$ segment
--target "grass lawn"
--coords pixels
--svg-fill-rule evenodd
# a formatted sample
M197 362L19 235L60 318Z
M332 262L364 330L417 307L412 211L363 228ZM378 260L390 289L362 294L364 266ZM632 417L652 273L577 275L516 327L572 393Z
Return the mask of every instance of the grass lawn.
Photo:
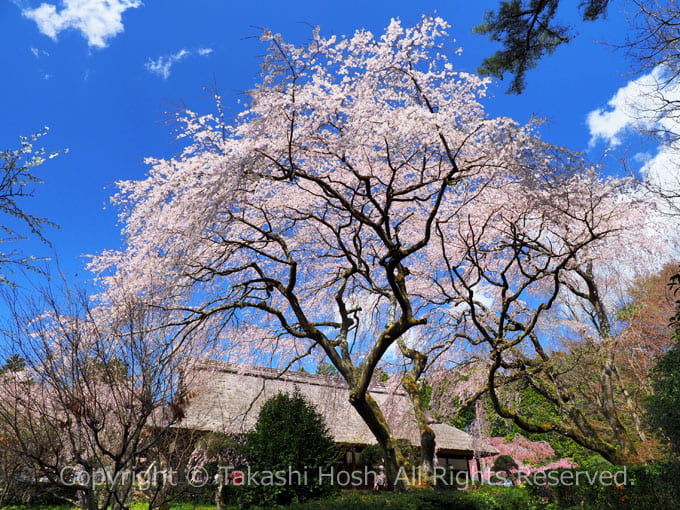
M364 491L346 491L331 497L281 508L292 510L372 510L383 508L395 510L523 510L531 508L527 492L520 488L492 487L484 487L467 491L418 491L402 493L375 493ZM188 502L190 503L174 503L167 506L168 510L216 510L214 505ZM1 510L71 510L69 506L14 506ZM134 503L130 510L147 510L147 503ZM231 510L239 507L226 505L226 509Z
M167 508L169 510L215 510L215 505L210 505L198 503L170 503ZM131 506L131 510L147 510L149 506L145 503L136 503Z
M294 504L284 508L291 510L373 510L377 508L388 508L392 510L529 510L532 506L526 490L516 487L492 487L486 486L465 491L457 491L453 490L437 491L428 490L399 493L363 493L356 491L349 491L333 497L301 504Z
M70 510L73 508L69 505L14 505L8 506L0 507L0 509L5 510Z

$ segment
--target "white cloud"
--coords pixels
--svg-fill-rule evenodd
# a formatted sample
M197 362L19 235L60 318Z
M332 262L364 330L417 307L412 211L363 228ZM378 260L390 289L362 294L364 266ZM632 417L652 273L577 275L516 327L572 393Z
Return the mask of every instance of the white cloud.
M214 49L208 48L201 48L194 51L183 49L174 54L158 57L156 60L149 58L145 66L145 68L152 73L162 77L164 79L170 78L171 70L173 65L194 54L201 56L206 56L212 53Z
M166 79L170 76L172 66L190 54L187 50L183 49L174 54L166 56L162 56L155 60L151 59L145 64L145 68L151 72L160 76Z
M590 143L592 147L600 138L612 146L620 145L622 136L630 129L652 129L665 121L659 118L657 112L662 100L659 94L659 90L664 79L664 74L662 68L656 68L650 73L642 76L620 88L608 102L608 108L601 108L590 112L587 117L587 121L591 136ZM664 88L663 97L668 99L669 95L676 96L679 91L676 85Z
M664 115L663 109L680 102L680 82L665 82L666 75L661 67L657 67L650 73L633 80L618 90L607 103L608 107L591 111L586 118L591 137L590 142L591 147L601 140L613 147L621 144L625 136L640 131L665 131L680 135L680 120L674 115ZM634 160L641 164L640 172L650 183L660 186L667 186L678 183L678 155L680 151L680 142L658 144L656 154L639 153L634 156Z
M31 47L30 50L33 55L37 58L39 58L42 56L49 56L49 54L47 51L33 47Z
M62 31L69 29L79 30L88 42L89 46L103 48L107 46L107 40L124 31L122 20L122 15L125 10L142 6L141 0L62 0L62 10L58 11L56 5L45 3L34 9L24 9L22 12L24 16L36 22L40 31L44 34L55 40Z

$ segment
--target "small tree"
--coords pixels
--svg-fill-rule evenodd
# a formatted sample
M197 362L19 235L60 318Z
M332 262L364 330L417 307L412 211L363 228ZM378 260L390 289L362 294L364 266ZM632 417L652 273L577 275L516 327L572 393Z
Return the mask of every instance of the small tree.
M22 299L17 294L3 297L12 317L0 332L0 355L7 349L7 362L0 370L0 450L0 462L13 461L11 473L21 473L43 493L49 493L87 510L107 509L120 510L129 506L136 474L159 447L174 425L182 418L190 383L184 370L202 351L192 350L202 342L185 342L183 338L155 327L157 321L150 310L143 310L131 302L126 312L108 316L90 309L87 296L68 289L58 294L48 288L29 299Z
M297 480L295 476L289 476L284 485L268 484L263 475L260 486L245 489L246 500L256 504L287 504L325 495L333 490L333 486L329 484L322 484L319 478L319 471L330 466L336 458L335 446L322 416L297 391L292 395L281 393L267 401L262 407L255 428L247 434L244 451L251 473L283 472L288 473L303 473L301 480Z
M491 469L495 472L504 472L508 476L519 469L519 466L511 456L506 454L507 455L501 455L497 457Z

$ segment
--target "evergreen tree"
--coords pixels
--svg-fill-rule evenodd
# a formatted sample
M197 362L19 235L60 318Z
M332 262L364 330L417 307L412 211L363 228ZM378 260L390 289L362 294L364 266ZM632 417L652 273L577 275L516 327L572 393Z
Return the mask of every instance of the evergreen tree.
M503 48L484 60L478 72L483 75L491 75L502 80L505 73L514 74L508 93L521 93L525 86L525 75L528 70L534 68L543 56L553 53L558 46L569 42L572 38L570 27L560 24L555 18L561 0L511 0L502 2L497 11L486 12L484 22L475 28L474 33L488 34L490 40L503 43ZM585 0L580 3L584 22L604 17L609 0Z
M297 391L292 395L281 393L267 401L261 408L255 428L247 434L244 449L250 472L260 485L245 487L243 499L250 503L268 506L275 504L287 504L325 495L332 491L333 487L326 479L322 485L319 475L321 468L327 473L336 456L335 446L322 416ZM285 474L285 483L279 485L279 479L270 477L269 473ZM301 473L299 477L294 473Z

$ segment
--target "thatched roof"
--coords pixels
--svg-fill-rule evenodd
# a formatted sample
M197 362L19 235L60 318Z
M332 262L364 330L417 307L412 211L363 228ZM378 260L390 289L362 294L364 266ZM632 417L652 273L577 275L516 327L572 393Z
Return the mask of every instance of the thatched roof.
M198 364L193 382L194 389L180 426L184 428L233 434L242 433L254 427L261 405L267 400L280 392L291 394L297 390L322 414L336 443L351 445L368 445L377 443L375 438L348 400L348 386L341 377L331 377L294 371L282 372L276 369L216 361L205 361ZM408 439L413 445L419 445L419 436L409 397L401 390L394 390L382 383L373 383L368 390L379 405L396 437ZM445 424L433 424L439 451L472 456L472 436L460 430ZM496 453L492 446L487 446L485 454Z

